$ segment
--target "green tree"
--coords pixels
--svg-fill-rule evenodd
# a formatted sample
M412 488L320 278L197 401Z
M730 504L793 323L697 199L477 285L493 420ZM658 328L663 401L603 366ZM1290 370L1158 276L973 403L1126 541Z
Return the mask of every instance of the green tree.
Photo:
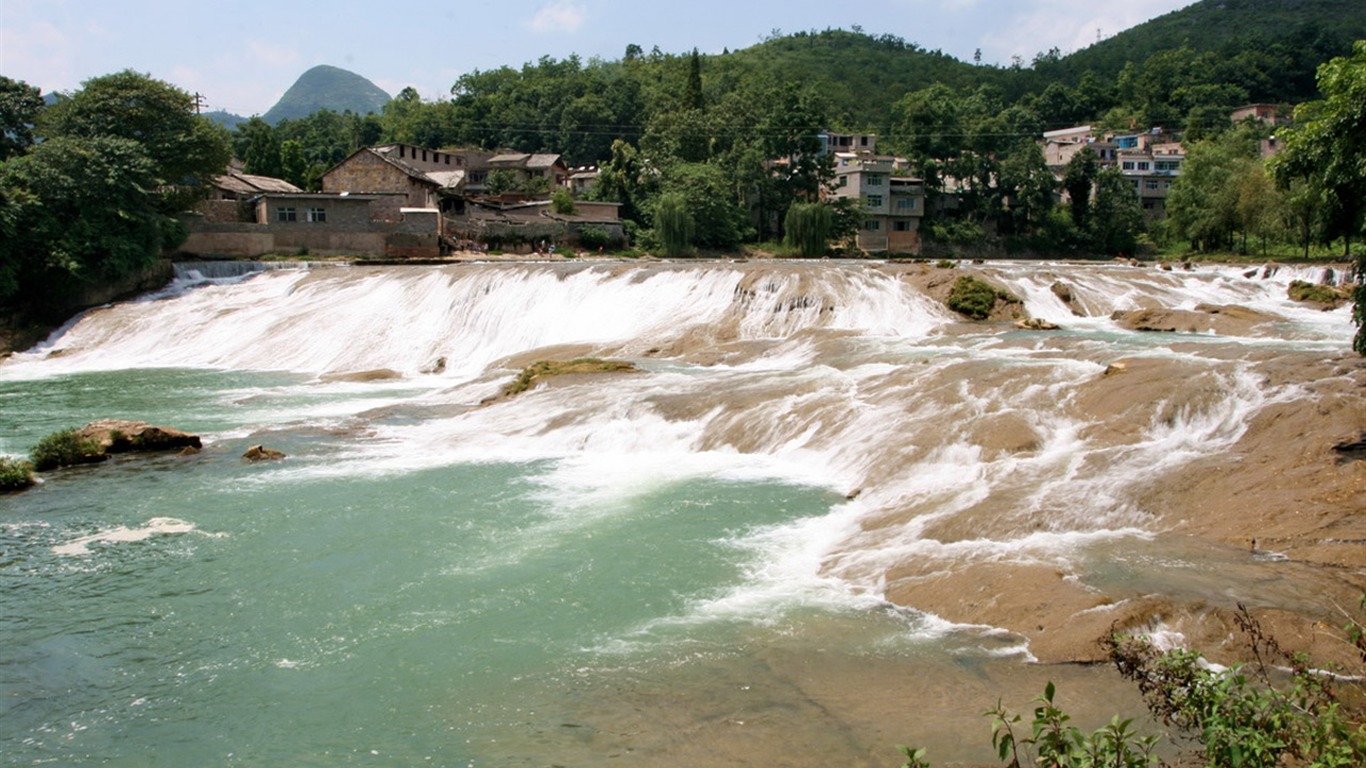
M290 139L281 143L279 153L279 177L303 189L314 190L320 188L319 180L321 175L320 166L310 163L306 155L301 141L294 139Z
M591 199L621 203L620 216L625 220L642 223L644 204L656 175L646 162L641 159L635 147L627 141L619 139L612 143L610 159L601 166L598 179L590 193Z
M656 203L654 213L655 232L667 255L671 258L683 255L691 248L694 231L694 221L681 194L668 193L660 196Z
M124 138L135 142L152 165L155 181L147 190L157 189L163 212L172 213L186 209L197 194L207 194L209 181L226 168L231 152L227 130L195 113L193 96L175 86L129 70L87 80L80 90L42 110L38 133L45 138L90 139L100 137Z
M33 136L32 127L44 103L39 89L22 82L0 75L0 162L23 153L33 144Z
M147 192L159 181L156 165L135 141L121 137L101 136L90 138L55 137L35 145L28 154L8 161L0 169L0 186L25 200L14 209L16 239L7 238L7 248L17 263L15 285L26 293L42 291L46 300L64 299L74 284L114 280L154 264L163 248L177 245L178 223L159 211L158 200Z
M1253 155L1251 146L1232 141L1209 141L1195 144L1190 148L1180 176L1174 181L1167 197L1167 225L1174 235L1188 241L1201 250L1208 250L1231 245L1235 235L1243 226L1238 207L1239 193L1238 180L1251 171L1251 165L1260 166L1260 161Z
M704 106L701 73L701 61L698 50L694 48L689 60L688 78L683 101L683 108L693 110L701 110Z
M259 117L253 117L237 126L233 138L234 155L243 163L244 170L248 173L280 178L284 177L281 152L281 142L273 127Z
M1008 209L1002 213L1006 231L1019 235L1037 233L1045 227L1049 216L1055 205L1056 180L1047 165L1041 146L1030 140L1001 164L999 175L999 183L1004 194L1008 196Z
M1092 208L1088 226L1092 247L1103 253L1112 254L1135 253L1138 237L1144 229L1144 216L1137 192L1131 180L1123 176L1117 168L1106 168L1097 175L1095 198Z
M577 208L573 196L568 189L561 188L556 190L551 197L552 207L555 213L563 215L573 215L577 213Z
M745 219L745 213L731 193L730 181L722 168L712 164L692 163L679 163L668 168L661 182L662 196L675 196L682 201L684 207L693 223L689 240L690 244L712 250L732 250L748 235Z
M1089 222L1092 190L1100 170L1099 156L1088 146L1078 151L1069 161L1065 167L1062 185L1069 197L1069 203L1073 224L1080 230L1084 230Z
M1344 238L1344 254L1350 257L1352 238L1361 232L1366 206L1366 41L1357 41L1352 56L1335 58L1318 69L1318 85L1325 99L1300 105L1295 112L1295 126L1285 137L1285 148L1275 168L1279 179L1302 178L1323 189L1329 232ZM1354 290L1354 320L1357 326L1352 348L1366 356L1366 250L1355 261L1357 286Z
M796 248L803 257L814 258L824 254L831 235L833 222L831 208L821 203L809 203L795 202L789 207L784 221L785 241L788 245Z

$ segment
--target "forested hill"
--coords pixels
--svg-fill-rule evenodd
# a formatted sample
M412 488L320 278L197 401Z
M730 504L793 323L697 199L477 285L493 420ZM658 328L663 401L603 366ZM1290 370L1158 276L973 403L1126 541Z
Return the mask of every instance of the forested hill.
M1106 78L1117 78L1127 63L1139 64L1160 52L1186 48L1198 53L1215 53L1231 67L1243 67L1249 80L1257 81L1250 96L1257 101L1300 101L1314 97L1316 66L1327 59L1349 53L1353 40L1366 39L1366 4L1358 0L1203 0L1151 20L1064 57L1047 52L1034 60L1035 80L1062 78L1074 82L1089 71Z
M705 66L716 71L722 84L743 74L761 80L800 82L821 91L828 103L832 116L845 122L862 125L885 125L890 120L893 97L939 82L954 88L974 87L984 83L1005 84L1005 73L992 68L976 66L889 34L873 36L845 30L828 30L821 32L803 32L771 38L760 44L722 56L710 57Z
M976 152L1000 152L988 138L1036 138L1042 130L1086 123L1121 131L1160 126L1195 140L1227 127L1230 110L1251 103L1295 104L1316 98L1315 68L1333 57L1350 55L1352 39L1366 39L1366 3L1361 0L1204 0L1067 55L1057 50L1028 53L1004 66L966 62L894 34L832 29L776 34L748 48L708 55L650 50L628 43L617 60L541 57L522 65L467 72L452 84L450 99L428 101L406 88L373 116L370 108L337 107L275 123L276 110L237 129L237 153L255 172L286 177L304 186L366 142L397 141L433 148L467 146L562 154L570 164L602 163L611 157L614 140L624 140L657 164L668 158L735 163L744 152L774 152L777 148L741 146L780 135L809 135L820 128L876 132L883 150L910 156L942 156L978 139ZM289 142L292 153L284 168L276 147ZM249 148L254 142L265 149L261 160Z
M276 104L261 117L272 125L282 120L303 118L323 108L337 112L351 111L359 115L379 112L390 99L389 95L365 78L349 71L332 66L320 65L308 70L291 86Z

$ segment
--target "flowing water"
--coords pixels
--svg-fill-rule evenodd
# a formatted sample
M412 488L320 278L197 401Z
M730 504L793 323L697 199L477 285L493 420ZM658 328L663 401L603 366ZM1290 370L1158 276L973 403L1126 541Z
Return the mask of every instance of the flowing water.
M100 418L134 418L202 434L202 454L130 458L49 474L39 488L0 499L0 762L6 765L295 765L896 764L895 743L932 743L938 763L989 758L987 727L976 715L1009 690L1019 707L1051 677L1080 698L1134 711L1138 705L1094 670L1032 666L1029 640L991 626L955 624L888 599L893 585L988 563L1049 569L1125 589L1294 601L1304 596L1257 591L1258 570L1213 549L1172 550L1134 491L1169 469L1232 444L1258 409L1303 393L1259 381L1244 358L1282 350L1339 355L1352 330L1346 310L1319 313L1286 300L1285 284L1321 271L1167 273L1107 265L991 265L983 271L1022 298L1029 313L1065 326L1051 334L963 324L890 264L518 265L187 271L165 292L89 313L46 344L0 366L0 453L22 454L46 433ZM1208 399L1152 406L1162 414L1105 434L1075 406L1082 388L1119 358L1177 360ZM1118 309L1238 303L1276 318L1252 336L1124 332L1108 316ZM642 373L565 378L508 399L492 399L523 364L586 354L631 359ZM238 457L256 442L289 454L281 463L248 464ZM1071 307L1049 289L1059 279L1073 288Z

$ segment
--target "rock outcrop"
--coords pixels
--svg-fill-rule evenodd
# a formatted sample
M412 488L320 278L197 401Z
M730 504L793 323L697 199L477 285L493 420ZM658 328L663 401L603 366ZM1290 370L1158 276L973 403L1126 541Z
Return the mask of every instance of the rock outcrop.
M276 461L283 460L287 455L277 450L266 448L260 444L249 447L244 453L242 458L249 462Z
M1221 335L1248 336L1255 326L1276 321L1275 317L1248 308L1235 305L1216 305L1200 304L1192 310L1170 309L1142 309L1116 312L1110 317L1122 327L1136 331L1204 333L1213 333Z
M101 420L90 423L78 430L78 435L83 439L91 441L99 446L101 454L106 455L122 453L179 450L189 447L197 449L203 446L199 436L168 427L155 426L145 422L124 420Z

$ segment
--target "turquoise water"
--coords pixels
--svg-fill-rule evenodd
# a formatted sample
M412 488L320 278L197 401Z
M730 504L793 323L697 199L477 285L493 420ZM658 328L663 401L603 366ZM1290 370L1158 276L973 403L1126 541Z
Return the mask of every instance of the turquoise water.
M387 475L317 472L346 462L350 437L281 422L271 427L269 444L292 455L283 465L249 465L237 457L257 437L232 430L321 400L291 376L158 370L76 374L0 385L6 418L3 451L18 452L49 430L95 418L88 408L223 435L197 456L132 458L50 474L42 487L0 500L0 751L6 764L195 765L225 763L264 765L333 764L353 759L373 764L501 764L516 757L530 711L556 722L574 719L572 690L702 655L741 654L758 621L778 620L767 632L789 634L797 617L709 615L705 605L744 584L755 555L743 539L769 525L823 514L839 499L827 491L774 483L695 479L662 485L587 507L559 504L543 478L554 462L466 464ZM395 394L383 388L351 394L361 400ZM904 630L901 619L885 618L883 632Z
M1244 358L1301 346L1336 354L1350 334L1347 315L1284 307L1283 285L1220 274L1175 275L1113 268L1001 270L1036 315L1069 327L1049 335L964 326L898 276L871 268L775 264L714 267L531 265L293 271L190 287L92 312L49 346L0 366L0 453L23 454L46 433L103 418L136 418L203 434L201 454L134 457L49 474L41 487L0 498L0 765L117 765L895 765L897 743L927 744L937 766L990 761L989 727L977 715L1002 699L1021 709L1052 679L1076 713L1136 715L1143 707L1108 669L1028 664L1027 638L990 627L953 625L882 600L891 579L949 577L965 564L1021 561L1104 586L1115 600L1159 590L1217 603L1253 592L1285 606L1303 599L1296 582L1275 586L1275 565L1214 548L1174 549L1146 528L1154 514L1137 500L1165 467L1226 449L1267 402L1298 396L1293 384L1267 388ZM1212 395L1175 411L1116 433L1071 403L1117 359L1163 356ZM1123 331L1107 318L1140 302L1247 304L1293 320L1284 336L1141 335ZM560 380L488 406L481 405L531 360L588 354L635 360L645 374ZM253 443L287 452L284 463L248 465L239 456ZM1065 278L1089 309L1080 319L1049 288Z

